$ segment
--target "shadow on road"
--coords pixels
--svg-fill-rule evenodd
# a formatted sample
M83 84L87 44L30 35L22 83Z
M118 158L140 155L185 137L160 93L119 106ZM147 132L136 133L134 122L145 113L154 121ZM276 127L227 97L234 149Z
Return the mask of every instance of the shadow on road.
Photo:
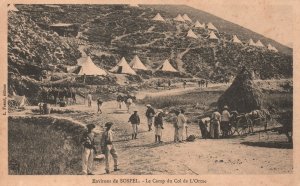
M162 146L173 144L175 143L172 141L168 141L170 142L155 143L154 142L149 144L134 145L131 146L131 145L126 146L126 148L137 148L142 147L153 148L157 147Z
M241 142L241 144L249 146L262 147L272 148L287 149L293 149L293 144L288 142L273 141L269 141L267 142Z

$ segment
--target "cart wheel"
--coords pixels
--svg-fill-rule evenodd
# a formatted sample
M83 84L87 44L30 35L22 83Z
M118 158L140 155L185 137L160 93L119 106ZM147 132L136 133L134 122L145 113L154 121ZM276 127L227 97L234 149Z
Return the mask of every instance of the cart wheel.
M238 134L239 135L243 135L248 133L249 131L248 123L246 118L244 117L240 118L237 122L237 130L236 130Z

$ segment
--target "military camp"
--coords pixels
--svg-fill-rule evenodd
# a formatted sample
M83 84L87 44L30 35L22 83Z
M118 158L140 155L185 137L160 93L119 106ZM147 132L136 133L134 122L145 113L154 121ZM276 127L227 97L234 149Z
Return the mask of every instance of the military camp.
M205 7L194 7L187 5L162 5L128 4L7 4L7 88L8 154L7 162L9 175L89 175L93 176L112 175L132 176L139 175L189 175L200 179L199 175L284 175L293 173L293 48L254 29L231 20L205 12ZM253 185L268 185L263 182L254 182ZM213 185L218 179L207 182Z

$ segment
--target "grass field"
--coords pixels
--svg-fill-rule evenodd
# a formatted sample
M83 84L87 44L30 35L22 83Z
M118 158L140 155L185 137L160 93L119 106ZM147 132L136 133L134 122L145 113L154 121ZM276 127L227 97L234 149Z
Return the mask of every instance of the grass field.
M218 98L222 93L222 91L204 91L200 92L194 92L181 95L179 95L169 96L169 95L157 97L152 97L146 96L142 101L141 99L141 103L146 104L150 104L156 108L160 108L179 107L184 107L188 105L195 105L198 103L199 106L205 108L203 107L208 107L215 103L218 99Z
M10 119L8 125L8 138L9 170L9 174L26 175L49 175L66 174L71 175L80 173L81 167L81 147L76 140L74 141L70 135L66 132L64 128L59 129L58 126L50 125L46 119L44 123L38 122L22 120Z

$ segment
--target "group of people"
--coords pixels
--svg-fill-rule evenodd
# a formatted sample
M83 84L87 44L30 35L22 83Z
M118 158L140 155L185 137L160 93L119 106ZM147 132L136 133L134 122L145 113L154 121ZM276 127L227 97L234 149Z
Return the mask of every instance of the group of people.
M201 132L203 137L208 137L218 139L220 136L220 131L222 131L223 137L228 136L228 132L230 128L230 118L231 116L228 110L228 106L224 106L222 113L216 111L212 113L211 117L203 122L203 126L200 125ZM96 153L96 149L94 141L94 135L93 130L95 127L94 123L87 125L87 132L83 135L82 139L82 143L84 148L82 158L83 163L82 164L84 174L93 175L92 170L94 155ZM115 147L113 144L113 137L111 128L113 124L112 122L105 123L105 130L102 135L100 146L100 148L105 157L106 166L105 170L108 175L110 173L109 158L110 153L113 157L114 163L114 171L118 171L118 155ZM152 131L152 127L154 125L155 143L162 143L162 137L164 126L164 122L163 118L165 114L162 109L158 109L155 113L155 109L149 104L146 105L147 109L145 114L147 121L148 131ZM187 129L188 129L187 120L184 109L175 110L175 116L173 121L174 133L174 143L182 142L188 138L188 134ZM141 121L138 110L134 110L133 114L131 114L128 120L132 126L131 140L137 139L138 131L138 126L140 125Z
M162 143L162 134L164 127L164 125L163 118L165 114L162 109L158 109L156 113L154 109L150 104L146 104L147 109L145 115L147 119L148 132L152 130L152 126L154 126L155 130L155 143ZM173 123L174 129L174 142L182 142L184 139L184 130L185 132L185 136L187 139L187 120L183 113L186 112L182 109L180 110L176 110L175 113L176 116ZM140 118L136 109L133 114L130 117L128 121L132 124L132 139L137 139L138 130L138 126L140 123Z
M81 140L82 146L83 144L82 165L82 173L86 175L93 175L93 170L94 154L97 154L97 150L95 144L95 135L93 131L93 130L96 126L93 124L88 124L87 126L87 130L83 135ZM105 125L105 130L102 135L101 139L100 148L103 155L104 153L105 159L105 170L108 175L110 173L109 156L111 154L113 158L114 162L114 171L116 171L120 170L118 167L118 155L115 147L113 143L113 136L111 128L113 124L112 122L107 122Z
M230 114L228 106L224 105L223 109L222 113L221 113L217 111L213 112L210 118L204 118L204 119L200 121L199 126L200 124L200 128L203 138L209 138L216 139L220 138L220 134L222 130L222 137L226 138L227 137L229 136L230 126L230 122L231 114Z

